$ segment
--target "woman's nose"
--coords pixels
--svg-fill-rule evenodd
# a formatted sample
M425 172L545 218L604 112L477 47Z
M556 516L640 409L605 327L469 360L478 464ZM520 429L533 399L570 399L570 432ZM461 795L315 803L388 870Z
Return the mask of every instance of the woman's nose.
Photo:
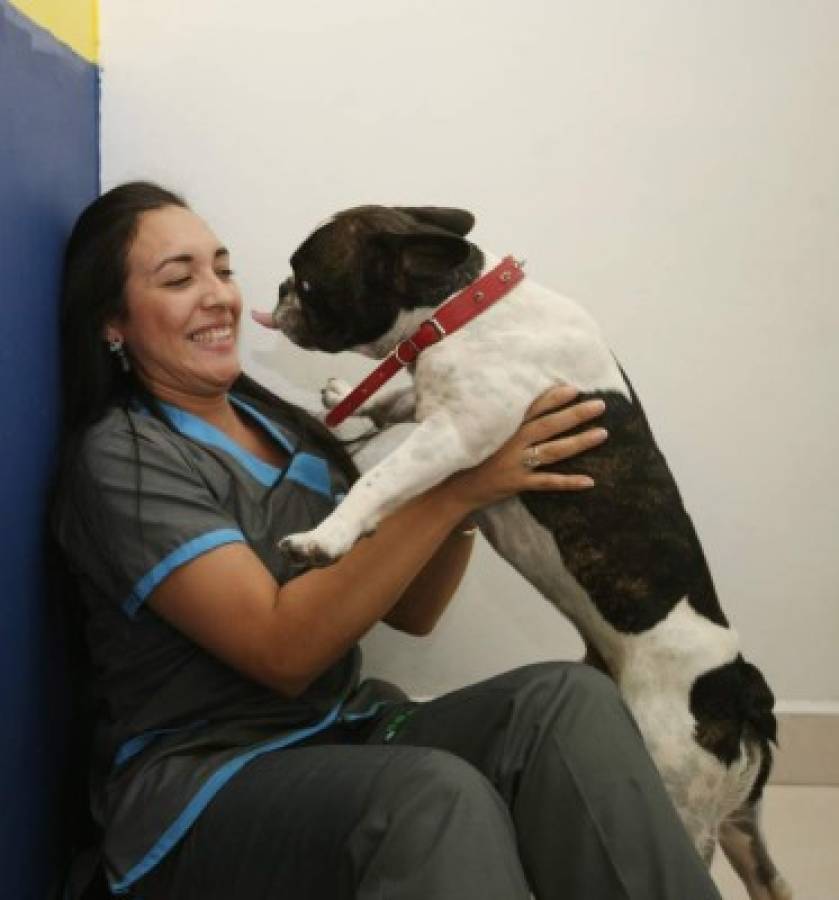
M238 301L238 290L235 284L229 280L214 276L212 282L208 284L202 298L202 303L209 306L220 305L232 305Z

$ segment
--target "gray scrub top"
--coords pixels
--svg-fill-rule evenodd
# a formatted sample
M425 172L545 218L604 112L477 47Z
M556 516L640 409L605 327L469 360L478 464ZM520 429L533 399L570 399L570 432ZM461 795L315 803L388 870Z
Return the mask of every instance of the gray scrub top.
M88 644L98 676L103 712L95 738L92 796L93 814L103 827L105 865L112 891L121 894L159 862L180 839L215 794L244 765L258 755L298 742L342 719L373 714L384 702L375 687L358 689L360 651L355 647L296 699L289 700L239 674L188 640L145 605L146 598L170 572L197 556L229 542L246 542L281 583L296 574L279 554L276 542L285 535L313 527L333 509L348 487L342 473L314 450L306 447L273 411L232 395L230 399L291 456L282 471L251 454L202 419L172 406L164 406L173 429L143 410L113 410L89 431L82 451L86 464L77 475L85 512L64 508L57 517L57 535L80 580L88 617Z

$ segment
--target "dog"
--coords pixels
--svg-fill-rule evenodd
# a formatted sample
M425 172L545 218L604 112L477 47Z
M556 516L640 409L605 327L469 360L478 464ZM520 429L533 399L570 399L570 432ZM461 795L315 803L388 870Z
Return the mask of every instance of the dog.
M404 442L360 478L335 510L317 529L285 538L281 549L296 562L322 566L340 557L388 513L458 470L478 464L514 433L533 399L558 381L576 386L580 399L603 398L608 441L551 469L591 475L597 487L573 493L528 492L485 509L480 515L480 527L492 546L578 627L587 647L586 657L612 676L633 714L689 835L708 865L718 841L754 900L788 900L793 895L769 857L759 823L760 798L770 772L776 732L773 695L761 673L739 653L739 640L722 611L698 537L632 387L591 316L576 303L525 277L505 296L463 327L422 352L410 366L414 386L372 399L360 410L379 426L412 419L418 423ZM475 223L471 212L454 208L361 206L341 212L317 228L291 256L292 274L281 283L274 313L253 313L259 323L282 330L298 346L330 352L353 350L378 360L387 357L449 298L477 280L496 262L466 238ZM333 379L324 391L324 406L332 408L346 396L348 385Z

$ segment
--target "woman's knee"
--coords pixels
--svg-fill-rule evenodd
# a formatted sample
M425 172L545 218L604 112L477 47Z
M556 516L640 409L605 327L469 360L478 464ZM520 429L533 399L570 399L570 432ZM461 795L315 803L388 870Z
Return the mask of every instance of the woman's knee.
M489 781L475 767L445 750L404 746L390 748L394 755L369 802L364 816L346 842L352 870L360 875L358 896L446 896L470 898L526 898L529 894L518 854L515 830L508 809Z
M447 751L422 747L391 747L392 756L370 796L363 819L357 826L347 848L356 861L375 854L382 859L391 858L403 866L415 861L435 858L442 861L451 854L479 865L488 843L499 848L507 845L509 858L515 858L515 832L507 807L491 783L475 767Z
M564 661L540 663L525 667L516 673L523 680L521 695L536 706L582 706L591 705L622 706L622 700L617 687L611 678L598 669L585 663Z
M537 724L536 732L544 738L554 734L566 747L589 743L593 737L603 739L610 735L616 739L626 734L633 741L637 735L637 727L615 683L601 671L584 663L563 662L539 664L526 674L525 686L517 692L519 712L516 718L518 728L526 730L528 722Z
M620 700L619 691L614 681L602 671L586 663L580 662L570 662L563 664L562 671L558 676L569 691L579 694L594 701L613 703Z
M513 833L508 808L490 781L474 766L448 751L424 747L393 747L394 757L376 788L376 802L386 811L389 824L410 835L410 841L419 848L428 841L437 841L445 828L455 837L464 829L474 831L478 822L484 830Z
M437 815L440 811L457 805L481 815L493 814L506 815L506 808L490 781L474 766L448 751L432 748L406 747L396 749L405 750L407 759L402 772L397 776L404 785L405 791L409 791L420 809L425 808Z

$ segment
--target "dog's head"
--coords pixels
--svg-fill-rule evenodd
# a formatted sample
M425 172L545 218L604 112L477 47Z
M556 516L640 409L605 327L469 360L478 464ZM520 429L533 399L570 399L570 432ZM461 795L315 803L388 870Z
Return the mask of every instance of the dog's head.
M432 308L477 277L483 264L483 256L476 246L465 239L475 222L471 212L452 208L363 206L340 212L313 232L291 256L292 274L280 284L278 303L272 314L254 312L254 318L263 325L281 329L291 340L302 347L332 352L371 346L393 330L401 314L423 308Z

